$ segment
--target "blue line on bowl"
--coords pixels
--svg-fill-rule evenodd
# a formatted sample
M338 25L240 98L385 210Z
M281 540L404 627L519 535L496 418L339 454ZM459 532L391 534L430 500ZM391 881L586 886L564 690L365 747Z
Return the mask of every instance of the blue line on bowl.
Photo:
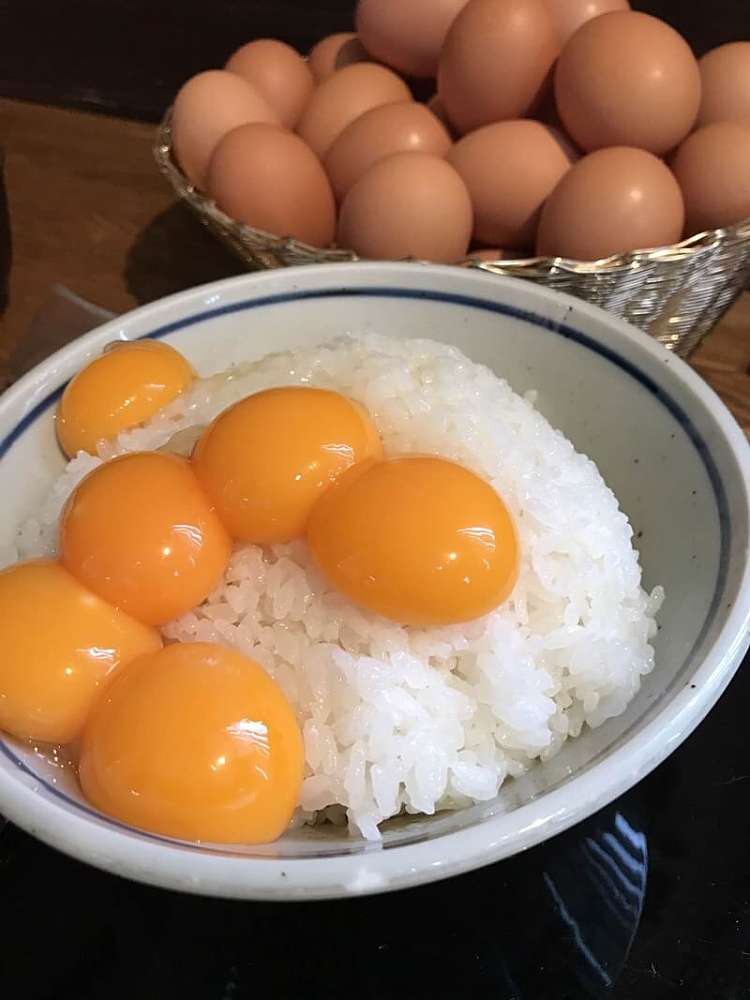
M528 310L471 296L429 290L383 287L352 286L328 289L294 291L245 300L197 313L157 328L137 339L157 339L187 328L225 315L302 300L357 297L434 301L481 310L523 321L572 341L597 354L618 367L651 393L672 415L687 435L701 458L713 490L718 512L720 532L720 555L716 586L705 621L684 663L690 662L708 634L722 600L727 577L731 537L728 501L721 476L708 446L686 412L669 394L634 364L588 335L567 324L558 322ZM131 827L104 815L71 797L35 773L4 741L0 740L0 752L50 793L75 809L107 825L157 842L207 852L237 855L237 853L169 838ZM32 424L60 397L66 385L62 385L50 393L26 414L0 443L0 460Z

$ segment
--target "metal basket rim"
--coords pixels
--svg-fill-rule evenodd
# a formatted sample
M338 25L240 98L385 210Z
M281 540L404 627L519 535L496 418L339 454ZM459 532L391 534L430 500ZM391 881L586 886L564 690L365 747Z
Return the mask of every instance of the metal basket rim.
M542 275L554 270L558 273L607 275L640 268L648 263L683 261L713 248L719 243L729 240L739 243L750 243L750 217L730 226L701 232L674 244L616 254L594 261L582 261L561 257L538 257L486 260L472 259L470 254L456 264L513 273L520 272L527 276ZM180 197L187 198L192 207L210 217L222 227L235 229L246 238L265 241L268 251L284 251L314 258L321 263L349 262L361 259L354 251L337 247L318 248L289 237L279 236L237 221L224 213L215 202L190 183L178 165L173 154L172 137L172 107L170 105L158 127L153 152L158 167Z

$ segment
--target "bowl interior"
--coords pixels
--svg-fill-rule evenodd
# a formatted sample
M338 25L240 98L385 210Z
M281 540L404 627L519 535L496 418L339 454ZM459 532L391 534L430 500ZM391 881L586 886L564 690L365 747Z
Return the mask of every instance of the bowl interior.
M537 407L596 463L631 520L641 554L645 587L664 585L667 595L656 640L656 667L625 714L567 744L553 761L506 785L495 802L456 813L392 821L384 832L386 847L438 836L515 810L553 788L568 783L636 736L686 686L724 623L726 595L736 591L742 568L730 556L748 540L730 537L734 522L746 533L747 514L737 518L735 508L745 500L724 486L736 472L730 451L703 404L698 404L682 375L672 375L668 366L681 364L663 351L628 340L616 323L590 307L517 282L439 269L373 268L356 264L345 288L342 268L308 268L301 272L240 279L188 293L117 320L60 353L31 377L22 398L10 396L0 403L0 492L4 499L0 530L0 546L11 541L16 527L39 502L64 463L55 442L53 423L55 391L93 354L115 337L165 336L206 374L240 361L352 331L378 331L401 337L428 337L456 344L472 359L487 364L520 392L537 391ZM90 811L80 798L73 773L43 751L7 739L0 743L0 765L39 793L97 825L118 826ZM368 847L337 828L295 830L270 848L227 850L192 844L189 850L292 858L358 852ZM164 840L121 827L121 832L136 840Z

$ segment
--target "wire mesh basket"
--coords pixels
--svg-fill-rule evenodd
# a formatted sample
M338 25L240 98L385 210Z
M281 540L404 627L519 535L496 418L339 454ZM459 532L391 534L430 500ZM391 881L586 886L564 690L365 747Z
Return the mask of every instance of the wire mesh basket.
M559 258L538 258L489 261L467 260L468 265L486 272L528 280L577 296L632 323L681 356L688 356L750 282L750 219L733 226L702 233L670 246L619 254L592 263ZM158 130L154 151L157 164L180 198L186 202L207 228L234 251L250 270L320 263L333 263L359 260L354 251L332 248L322 249L258 230L229 218L211 200L191 185L179 168L172 154L171 115L169 111Z

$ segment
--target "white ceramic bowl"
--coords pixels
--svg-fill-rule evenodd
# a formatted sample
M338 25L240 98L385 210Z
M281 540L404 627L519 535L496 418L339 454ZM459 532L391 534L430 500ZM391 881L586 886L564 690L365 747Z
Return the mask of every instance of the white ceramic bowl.
M656 667L625 714L569 743L552 762L505 786L496 802L458 812L389 824L382 847L373 847L333 829L299 830L267 848L228 849L181 843L137 831L97 814L82 801L71 773L57 770L36 751L7 739L0 741L0 813L59 849L113 872L167 887L241 898L322 898L393 889L441 878L501 859L544 840L594 812L642 778L685 739L715 703L748 649L750 614L750 574L748 568L750 448L720 399L686 365L642 334L594 307L537 286L455 268L401 264L341 264L274 271L201 287L146 306L83 337L35 369L0 399L0 546L6 542L64 464L52 432L54 404L66 380L113 338L166 337L205 373L274 350L309 344L345 331L371 329L402 337L429 337L451 342L508 378L516 390L538 389L538 407L597 463L638 533L646 586L662 583L668 592L656 645Z

